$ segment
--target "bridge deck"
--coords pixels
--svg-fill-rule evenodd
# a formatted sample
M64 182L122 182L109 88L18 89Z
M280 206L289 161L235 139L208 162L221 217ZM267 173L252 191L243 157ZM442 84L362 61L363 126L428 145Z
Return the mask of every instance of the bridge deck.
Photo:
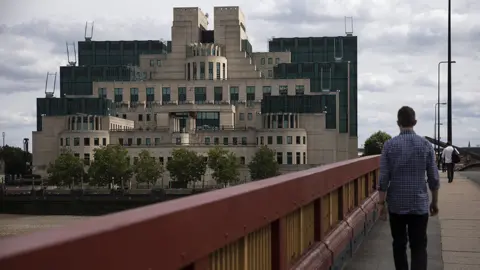
M453 183L447 183L446 174L441 174L441 187L439 195L439 204L440 212L438 217L431 218L429 222L428 235L429 269L436 270L454 270L458 269L467 270L480 269L480 172L469 172L467 173L457 173ZM346 267L345 270L361 270L394 269L390 230L388 222L378 221L371 233Z

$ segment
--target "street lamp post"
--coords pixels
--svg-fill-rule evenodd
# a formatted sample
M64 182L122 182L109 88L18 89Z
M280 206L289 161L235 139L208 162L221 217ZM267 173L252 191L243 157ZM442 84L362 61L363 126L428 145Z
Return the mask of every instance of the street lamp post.
M440 70L441 64L448 63L450 67L450 63L456 63L456 61L441 61L438 63L438 67L437 69L438 73L437 84L437 92L438 90L437 97L437 104L440 104ZM436 119L439 123L440 121L440 108L438 108L437 113L437 117ZM439 137L440 132L440 126L438 125L437 133ZM437 150L439 149L439 146L436 147L438 147ZM451 121L450 119L447 121ZM438 139L439 140L441 138L438 138Z
M437 113L440 109L440 105L444 105L448 104L444 102L442 103L437 102L436 104L435 102L435 113L434 134L434 138L437 142L435 146L437 156L439 153L440 148L439 143L441 138L440 133L440 124L441 126L439 115L438 116L438 123L437 120ZM439 167L440 165L440 158L437 158L438 164ZM438 127L438 134L437 131L437 125ZM438 105L438 109L437 107Z
M447 103L448 103L447 108L447 115L448 119L447 128L447 141L451 143L452 143L452 75L451 68L452 70L451 63L452 65L451 52L451 0L448 0L448 44L447 49L448 59L447 57L448 65L448 83L447 87L448 91L447 96L448 94Z

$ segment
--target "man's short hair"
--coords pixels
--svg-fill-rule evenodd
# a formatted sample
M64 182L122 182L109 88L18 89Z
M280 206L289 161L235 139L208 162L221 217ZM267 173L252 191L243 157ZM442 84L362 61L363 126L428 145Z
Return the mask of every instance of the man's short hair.
M406 128L413 127L416 123L416 119L415 112L411 107L407 106L404 106L400 108L397 115L397 120L399 125Z

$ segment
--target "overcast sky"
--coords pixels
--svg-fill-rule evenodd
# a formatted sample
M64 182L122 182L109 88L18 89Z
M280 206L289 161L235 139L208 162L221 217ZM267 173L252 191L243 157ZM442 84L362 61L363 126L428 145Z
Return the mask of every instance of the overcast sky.
M200 7L205 12L210 13L213 22L213 6L240 5L247 18L247 32L255 51L268 51L268 38L277 37L345 35L344 16L354 17L354 35L358 35L359 125L359 147L372 132L383 130L393 135L397 134L396 111L403 105L412 106L417 112L418 124L415 131L422 135L433 136L434 120L434 107L437 97L437 63L447 59L447 1L433 0L269 0L205 0ZM184 0L149 1L145 0L127 1L123 0L111 1L92 0L72 1L50 0L0 0L0 132L6 132L6 144L21 146L23 137L30 137L35 127L36 98L44 96L46 72L59 72L59 66L67 63L65 41L75 42L84 38L85 21L95 21L93 40L122 40L171 39L172 7L196 7L200 1ZM479 88L480 72L480 0L454 0L453 4L452 27L452 59L458 62L453 65L453 142L458 145L480 145L480 93ZM447 85L446 80L447 66L441 65L441 85L442 101L446 101ZM446 106L442 110L442 137L446 138Z

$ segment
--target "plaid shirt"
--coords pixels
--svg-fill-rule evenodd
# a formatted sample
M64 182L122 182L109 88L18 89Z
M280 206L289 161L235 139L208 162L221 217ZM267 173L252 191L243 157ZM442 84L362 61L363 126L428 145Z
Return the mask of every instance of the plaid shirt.
M429 212L429 197L427 187L425 180L425 173L427 176L427 181L430 190L438 190L440 186L438 169L435 164L435 156L433 148L427 140L417 134L412 130L404 130L398 135L385 143L382 152L380 164L380 171L379 190L383 192L387 192L387 201L389 212L399 214L425 214Z

